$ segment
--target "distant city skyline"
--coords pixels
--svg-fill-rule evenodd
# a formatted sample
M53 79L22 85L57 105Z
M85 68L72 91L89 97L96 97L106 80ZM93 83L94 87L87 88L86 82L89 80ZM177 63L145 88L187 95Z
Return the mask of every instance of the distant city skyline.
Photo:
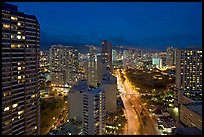
M19 10L23 11L26 13L36 15L40 23L41 33L41 40L40 49L47 50L53 44L74 45L83 45L92 44L100 46L102 40L107 40L113 43L113 46L123 45L137 48L141 48L161 50L165 50L170 45L172 45L181 48L186 48L190 46L201 47L202 43L202 2L107 2L58 2L8 2L18 6Z

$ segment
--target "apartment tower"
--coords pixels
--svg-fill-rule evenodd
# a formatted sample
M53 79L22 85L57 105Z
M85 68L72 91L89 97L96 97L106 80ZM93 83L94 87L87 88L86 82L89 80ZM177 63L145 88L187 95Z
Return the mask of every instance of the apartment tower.
M86 76L88 81L88 85L93 86L97 86L98 81L97 74L97 62L96 49L95 47L91 45L90 47L89 45L89 53L87 54L88 56L86 63Z
M75 119L82 122L83 132L84 135L100 135L104 134L105 126L105 107L105 96L103 90L102 91L100 87L89 87L87 83L87 80L80 80L77 85L74 85L70 90L68 97L69 118L70 119Z
M40 27L39 23L37 19L34 15L29 15L19 11L17 6L11 4L3 3L2 12L2 135L40 135L40 111L39 74L39 55L40 33Z
M102 61L107 62L108 63L108 67L109 67L112 73L112 44L109 42L105 40L103 40L102 43L102 54L101 52Z
M196 94L202 94L202 50L196 49L180 49L176 51L177 58L176 59L176 85L177 91L182 92L182 94L183 94L191 98L190 96L194 96L196 92ZM178 97L178 102L180 98L178 92L176 92L175 96ZM182 103L181 101L180 104Z
M57 85L55 86L63 87L66 85L72 85L76 83L78 79L77 75L78 69L78 54L77 50L73 47L71 46L53 45L52 45L50 49L49 58L49 65L50 65L49 69L50 71L52 84Z
M172 47L168 47L166 51L166 65L170 67L171 66L175 66L176 64L176 49Z

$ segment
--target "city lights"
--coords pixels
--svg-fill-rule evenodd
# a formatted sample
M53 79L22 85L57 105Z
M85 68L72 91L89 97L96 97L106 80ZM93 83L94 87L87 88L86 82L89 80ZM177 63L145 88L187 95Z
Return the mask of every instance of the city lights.
M104 3L68 3L64 2L46 3L37 3L33 6L30 2L21 3L15 2L2 2L2 104L2 135L202 135L202 52L201 48L202 42L201 36L202 22L202 2L170 3Z

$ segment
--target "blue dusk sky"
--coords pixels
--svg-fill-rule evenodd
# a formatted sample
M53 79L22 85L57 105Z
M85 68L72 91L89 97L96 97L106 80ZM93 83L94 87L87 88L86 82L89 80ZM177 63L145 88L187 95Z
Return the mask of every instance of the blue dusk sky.
M41 49L48 49L51 44L81 45L94 44L99 46L102 40L109 40L114 46L123 45L131 47L161 50L165 50L167 46L174 45L175 47L184 48L191 46L202 47L202 2L8 2L14 5L18 6L19 11L29 14L36 15L37 18L40 24L41 34Z

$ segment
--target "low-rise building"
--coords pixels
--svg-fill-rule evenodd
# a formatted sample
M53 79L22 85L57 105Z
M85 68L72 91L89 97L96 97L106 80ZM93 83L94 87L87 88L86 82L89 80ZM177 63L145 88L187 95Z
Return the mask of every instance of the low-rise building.
M196 127L200 129L201 131L202 129L202 102L192 102L194 103L186 104L182 104L180 107L180 121L185 125L188 127Z

